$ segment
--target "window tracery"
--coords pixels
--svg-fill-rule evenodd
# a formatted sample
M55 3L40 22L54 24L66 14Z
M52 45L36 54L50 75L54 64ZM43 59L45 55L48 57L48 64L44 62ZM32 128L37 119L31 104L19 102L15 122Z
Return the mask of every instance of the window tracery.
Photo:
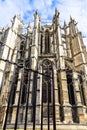
M51 116L53 112L52 112L51 108L52 110L52 104L53 100L52 102L53 97L52 84L52 62L48 60L45 60L42 65L43 73L44 75L42 77L42 99L43 105L46 105L44 106L43 107L43 116L46 118L48 114L47 115L48 108L49 110L49 115Z

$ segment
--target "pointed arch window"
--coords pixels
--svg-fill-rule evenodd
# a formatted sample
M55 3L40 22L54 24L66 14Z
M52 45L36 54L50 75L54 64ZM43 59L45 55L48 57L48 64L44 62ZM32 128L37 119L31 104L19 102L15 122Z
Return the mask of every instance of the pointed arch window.
M42 55L43 49L43 35L41 35L41 45L40 52Z
M50 41L49 32L50 31L46 30L45 35L45 51L46 55L48 53L50 53Z
M42 81L42 93L43 103L47 103L47 102L51 103L52 101L52 77L51 79L52 75L52 63L50 61L46 60L45 60L42 65L44 76L43 74Z
M54 103L55 105L54 101L55 103L54 98L54 85L53 74L54 76L53 70L53 66L52 62L46 59L46 60L43 61L42 66L42 74L43 72L42 81L42 112L40 112L44 114L41 115L41 117L43 124L46 124L48 119L48 123L50 121L52 124L53 120L53 119L55 111L54 106L55 108Z
M67 78L68 90L69 97L69 101L71 105L75 105L76 104L75 97L73 84L72 77L72 70L69 70L69 72L67 72Z

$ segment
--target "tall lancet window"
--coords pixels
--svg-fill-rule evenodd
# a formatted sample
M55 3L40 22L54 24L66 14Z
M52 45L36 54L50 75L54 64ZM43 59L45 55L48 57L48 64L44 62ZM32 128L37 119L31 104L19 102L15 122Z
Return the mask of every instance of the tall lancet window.
M43 48L43 35L41 35L41 45L40 52L42 55L43 50L42 52Z
M42 84L43 88L42 90L43 96L43 103L47 103L49 101L50 104L51 102L51 79L50 78L51 72L46 71L44 74L46 76L43 76L43 86Z
M50 43L49 32L50 31L46 30L45 35L45 51L46 55L48 53L50 53Z
M43 118L46 118L50 116L51 120L52 119L53 113L53 106L52 108L53 102L53 90L52 75L52 62L48 60L45 60L42 65L42 70L43 68L42 72L43 70L42 83L42 99L43 109L42 107L43 111Z

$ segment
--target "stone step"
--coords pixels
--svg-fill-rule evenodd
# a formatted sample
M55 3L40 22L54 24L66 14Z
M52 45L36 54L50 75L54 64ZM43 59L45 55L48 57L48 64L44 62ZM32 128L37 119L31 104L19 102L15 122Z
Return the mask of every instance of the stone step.
M56 126L56 130L87 130L87 125L81 124L80 125L76 124L71 124L73 125L69 124L71 125L67 124L63 124L65 125L60 124ZM43 130L48 130L47 124L46 126L43 126ZM35 130L41 130L40 126L36 126ZM15 129L11 127L10 129L10 127L5 130L13 130ZM27 130L33 130L33 128L31 127L29 128L25 129ZM24 130L23 127L21 128L17 128L17 130ZM53 126L51 124L50 129L51 130L53 130ZM0 129L0 130L4 130L2 129Z

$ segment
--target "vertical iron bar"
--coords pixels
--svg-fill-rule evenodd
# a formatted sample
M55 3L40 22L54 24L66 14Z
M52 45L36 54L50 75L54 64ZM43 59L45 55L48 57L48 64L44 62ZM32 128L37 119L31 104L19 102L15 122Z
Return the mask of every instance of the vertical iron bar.
M50 129L49 122L49 84L48 86L49 82L48 84L49 80L47 83L47 91L48 89L47 93L48 103L48 130Z
M34 72L34 76L33 89L33 130L35 130L35 124L36 112L36 97L37 93L36 95L37 89L37 74L38 73Z
M43 130L43 96L42 94L41 106L41 130Z
M54 81L54 75L53 66L52 69L52 80L53 88L52 86L53 90L53 130L56 130L56 126L55 115L55 94Z
M41 130L43 130L43 85L42 85L42 89L41 96ZM43 64L42 66L42 75L43 73ZM42 84L43 84L43 74L42 76Z
M30 77L31 73L29 69L28 77L28 81L27 88L28 89L27 93L26 106L25 121L24 126L24 130L26 130L27 126L27 118L28 106L29 95L30 87Z

